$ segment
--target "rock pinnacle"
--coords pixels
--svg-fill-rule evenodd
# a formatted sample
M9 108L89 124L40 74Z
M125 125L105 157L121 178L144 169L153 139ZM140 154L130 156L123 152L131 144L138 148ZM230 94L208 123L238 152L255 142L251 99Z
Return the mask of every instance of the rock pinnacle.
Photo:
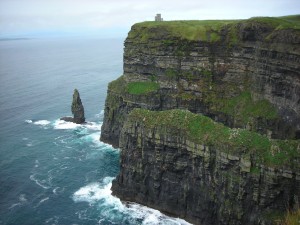
M76 123L80 124L85 122L84 109L84 108L81 101L80 96L80 95L77 89L75 89L73 95L73 99L71 109L73 116L73 122Z
M75 89L73 95L73 99L71 107L72 115L73 113L73 118L71 117L64 117L60 119L66 121L75 123L80 124L85 123L84 108L80 98L80 95L77 89Z

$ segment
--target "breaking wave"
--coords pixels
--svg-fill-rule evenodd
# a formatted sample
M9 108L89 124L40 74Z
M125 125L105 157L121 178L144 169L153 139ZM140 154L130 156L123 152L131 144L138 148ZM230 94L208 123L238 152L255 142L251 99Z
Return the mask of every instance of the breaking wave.
M174 218L164 215L160 211L143 206L135 203L131 203L123 204L118 198L113 196L111 189L113 177L105 177L102 182L91 183L81 188L73 194L72 198L76 202L86 202L97 207L100 211L101 215L109 216L114 223L123 223L124 217L121 222L118 217L115 217L117 210L119 214L123 214L131 224L158 225L163 225L167 224L172 225L190 225L190 223L178 218Z

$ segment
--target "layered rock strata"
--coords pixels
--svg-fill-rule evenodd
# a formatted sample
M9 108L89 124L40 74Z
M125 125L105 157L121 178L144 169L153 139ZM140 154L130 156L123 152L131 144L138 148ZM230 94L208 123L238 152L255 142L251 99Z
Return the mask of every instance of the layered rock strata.
M121 172L113 184L113 193L123 200L135 201L186 219L196 224L271 224L289 208L299 205L299 166L294 166L299 164L300 112L300 22L299 15L279 18L257 18L241 21L198 21L146 22L134 25L129 33L125 42L124 59L124 75L109 84L105 108L104 120L101 132L101 140L121 149ZM215 130L215 136L204 128L203 124L193 127L172 126L176 121L176 117L158 117L154 112L166 111L168 116L171 109L187 110L193 115L208 118L227 126L222 134ZM152 118L147 117L148 113L162 123L153 126L146 122ZM187 131L191 129L202 137L188 136ZM137 111L136 107L151 111Z
M267 138L249 131L238 129L229 129L206 118L198 117L188 111L177 110L158 112L134 109L130 114L123 126L119 143L121 149L120 172L112 187L113 193L125 201L134 201L160 210L166 213L183 218L195 224L241 224L245 225L262 224L273 224L286 210L288 206L296 206L300 201L300 143L295 141L288 144L284 141L272 141ZM196 125L200 129L199 133L193 134Z

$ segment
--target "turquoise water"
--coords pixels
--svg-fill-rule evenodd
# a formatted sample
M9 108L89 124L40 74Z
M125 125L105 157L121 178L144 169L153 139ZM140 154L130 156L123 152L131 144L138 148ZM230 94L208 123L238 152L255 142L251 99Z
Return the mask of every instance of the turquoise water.
M30 225L39 224L188 224L182 220L165 216L158 211L133 203L124 204L117 198L111 195L111 182L119 172L119 150L99 141L107 84L122 74L122 68L123 40L78 39L40 39L9 41L0 41L0 224L26 224ZM79 90L85 109L87 125L80 125L60 121L59 117L70 116L72 96L75 87Z

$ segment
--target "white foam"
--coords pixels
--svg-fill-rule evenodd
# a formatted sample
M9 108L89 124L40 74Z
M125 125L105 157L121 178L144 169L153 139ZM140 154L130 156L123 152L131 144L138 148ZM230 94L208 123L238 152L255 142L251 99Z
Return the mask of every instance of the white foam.
M59 119L55 121L53 125L54 127L54 129L76 129L80 128L84 129L100 131L101 129L102 124L100 123L92 122L88 122L84 124L78 124L71 122L69 122L62 120ZM86 131L82 130L81 132L82 132L83 134L87 132Z
M49 187L42 183L45 181L39 181L39 180L35 178L35 175L31 175L30 178L30 180L34 181L37 185L45 189L49 189Z
M58 224L59 218L58 216L54 216L53 218L50 218L45 221L46 224L51 223L53 225L54 225Z
M104 213L105 216L111 216L110 213L116 210L130 217L135 221L142 221L142 225L163 225L167 224L172 225L178 224L179 225L191 225L191 224L182 219L169 217L161 213L160 211L153 209L134 203L128 203L125 205L117 198L111 195L112 192L111 189L113 177L105 177L101 183L92 183L85 186L81 188L73 194L73 200L76 202L87 202L91 204L99 203L101 208L107 208Z
M91 142L99 146L105 143L101 142L100 143L99 137L100 139L100 132L95 132L90 134L89 134L82 137L80 138L83 140L89 142Z
M25 194L21 194L19 197L19 201L22 203L27 202L26 195Z
M138 219L142 219L143 220L142 224L145 225L191 225L191 224L182 219L170 217L165 215L159 211L151 208L134 203L130 203L128 206L128 211L131 212L131 216Z
M48 198L50 197L47 197L42 199L38 202L40 203L36 203L38 204L33 208L35 208L39 207L42 203L50 199Z
M35 165L34 165L36 168L39 167L39 163L40 165L39 160L35 160Z
M146 219L144 219L142 224L144 225L153 224L159 224L159 218L156 216L158 215L152 214L149 215L144 218Z
M17 206L20 206L28 202L27 198L26 200L26 195L24 194L20 194L19 198L19 202L11 205L9 208L10 209L11 209Z
M101 129L102 123L88 122L88 123L81 125L84 127L91 130L95 130L100 131Z
M44 126L50 124L51 122L47 120L39 120L32 123L36 125L40 125Z
M56 120L54 123L54 129L75 129L81 126L80 124L72 123L74 122L69 122L62 120L58 119L60 120Z
M52 192L57 195L63 192L64 190L64 188L59 187L55 187Z
M31 120L25 120L26 123L30 124L34 121Z
M22 205L21 203L16 203L14 204L13 204L8 208L11 209L17 206Z
M41 200L40 200L39 204L40 204L50 199L48 198L50 197L47 197L45 198Z
M75 192L73 196L73 200L76 202L85 202L94 203L100 200L104 201L107 205L118 207L122 207L122 205L121 201L117 198L111 195L112 191L111 190L112 183L110 182L115 178L109 177L107 177L103 179L103 184L97 183L92 183L79 189L79 190Z
M104 110L101 110L100 113L96 114L95 115L96 118L101 118L104 114Z

